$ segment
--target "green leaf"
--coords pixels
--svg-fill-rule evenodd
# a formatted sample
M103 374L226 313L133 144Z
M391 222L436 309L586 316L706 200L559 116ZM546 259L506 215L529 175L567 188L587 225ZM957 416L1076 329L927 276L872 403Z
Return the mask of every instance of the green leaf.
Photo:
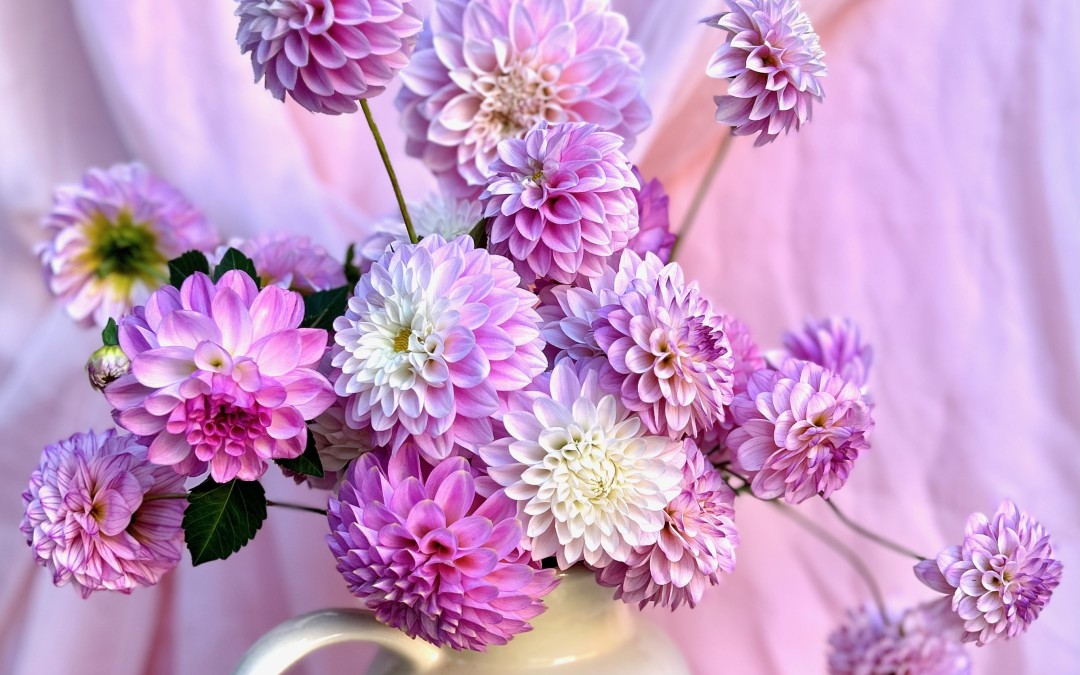
M113 318L109 318L106 326L102 332L102 341L105 346L118 346L118 326L116 322Z
M210 274L209 263L206 257L201 251L191 250L168 262L169 274L169 284L179 289L186 278L196 273Z
M317 292L305 297L305 315L301 326L309 328L320 328L332 333L334 320L345 313L350 286L343 286L337 288Z
M307 445L304 451L300 456L290 459L281 459L275 460L278 465L297 473L318 478L324 477L324 472L318 452L316 448L314 437L310 429L307 432Z
M213 279L216 283L227 271L238 270L243 271L255 281L257 287L261 287L260 279L258 275L253 261L238 250L234 248L228 248L222 258L214 270Z
M253 538L267 516L265 491L259 482L235 479L222 485L209 478L190 492L188 499L189 503L183 518L185 540L195 566L214 560L224 559L237 551Z
M355 248L355 244L350 244L347 249L345 257L344 272L348 286L354 287L359 280L361 273L359 269L354 262Z
M473 240L474 244L477 249L483 249L487 247L488 242L487 219L481 219L472 229L469 234Z

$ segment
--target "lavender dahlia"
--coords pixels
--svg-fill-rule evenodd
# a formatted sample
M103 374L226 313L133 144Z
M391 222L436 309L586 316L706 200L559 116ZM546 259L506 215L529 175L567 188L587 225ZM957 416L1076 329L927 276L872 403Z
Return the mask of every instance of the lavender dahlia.
M924 560L914 567L917 577L933 590L952 595L952 608L964 623L964 641L985 645L999 638L1011 638L1024 632L1050 600L1053 591L1060 582L1063 566L1056 558L1048 535L1040 524L1025 513L1020 512L1012 501L1005 499L990 518L981 513L974 513L968 519L962 544L945 549L933 560Z
M346 282L343 263L329 254L324 247L313 243L308 236L279 234L263 234L247 240L231 240L227 246L237 249L251 259L259 275L262 286L274 285L306 295L343 286ZM217 258L226 252L223 246L218 252Z
M654 544L634 547L626 562L615 561L596 571L599 584L616 587L616 598L629 603L638 603L642 609L649 604L677 608L684 602L693 608L699 602L707 586L719 583L720 573L733 573L735 565L735 548L739 543L734 521L734 492L728 487L719 473L708 464L693 441L687 440L684 444L686 455L681 491L665 508L665 524Z
M130 593L135 587L155 585L162 575L175 567L180 560L183 537L181 525L185 501L159 498L167 494L184 492L184 479L172 471L148 463L146 448L133 436L120 436L113 429L99 435L91 431L46 446L23 497L25 514L19 527L40 564L52 571L55 585L73 584L86 597L98 589Z
M851 319L832 317L819 320L808 320L800 331L789 331L783 336L784 352L781 358L793 358L816 363L862 388L866 386L873 355L871 346L862 340L858 326Z
M638 169L634 167L633 171L641 187L635 193L639 216L639 231L628 243L627 248L643 257L648 253L653 253L663 262L668 262L677 236L671 231L669 213L669 198L659 180L655 179L645 182Z
M84 174L81 183L59 186L54 194L52 208L41 222L51 239L37 248L48 287L64 304L67 311L79 324L104 326L110 318L118 319L135 305L143 303L150 293L168 280L168 261L188 250L212 248L219 238L199 212L175 188L156 177L140 164L120 164L107 169L92 168Z
M865 401L856 385L813 363L789 360L778 370L759 370L750 377L746 392L737 396L731 406L738 427L726 438L740 466L751 475L753 493L764 500L782 497L790 503L798 503L819 494L826 498L845 484L856 458L869 447L867 436L872 428L871 405Z
M250 53L256 81L262 79L275 98L284 101L286 93L303 107L313 112L330 114L351 113L357 110L357 100L371 98L382 93L398 71L407 65L422 25L421 17L410 0L237 0L236 16L241 17L236 37L243 53Z
M634 191L640 185L621 149L622 139L591 124L571 123L552 125L543 122L526 134L524 139L509 139L500 144L497 159L490 164L491 175L481 198L484 202L484 216L492 218L489 235L492 251L511 258L524 282L547 279L562 283L572 283L580 276L592 278L603 274L605 260L624 248L638 232L638 212Z
M726 0L729 11L705 20L706 24L727 32L726 42L718 48L708 63L706 74L710 77L730 80L726 96L715 96L717 122L733 127L734 136L759 134L754 145L763 145L776 139L780 133L799 128L811 119L811 103L823 99L821 80L827 73L818 37L797 0Z
M132 362L131 371L104 390L118 424L149 441L149 460L188 476L199 475L209 467L211 478L220 483L234 479L255 480L265 472L269 460L300 456L308 440L305 421L322 413L335 400L328 380L314 370L327 346L326 330L298 328L305 312L301 295L272 285L259 291L251 278L241 271L226 272L216 284L203 274L188 276L180 289L165 287L154 293L147 302L119 322L119 343Z
M532 629L527 622L545 609L540 599L558 583L552 570L539 570L519 548L522 534L514 502L499 491L478 504L473 475L465 458L450 457L428 472L422 469L417 454L400 450L385 464L380 453L366 454L354 466L329 504L329 546L352 593L361 599L381 622L440 646L483 651L488 645L504 644L516 634Z
M407 440L413 440L433 463L450 455L456 445L472 450L493 439L490 417L498 410L498 393L522 388L546 368L534 295L519 287L520 280L509 260L476 247L467 235L448 242L437 235L384 254L359 281L344 316L337 318L333 366L342 372L335 382L337 395L347 398L346 421L352 427L371 427L374 444L396 450Z
M626 139L627 149L648 123L651 115L641 95L642 81L639 69L643 59L640 49L627 39L628 26L625 17L610 10L609 0L547 0L441 0L421 38L411 66L402 73L403 87L397 101L409 139L407 153L422 160L438 177L442 186L458 195L476 197L485 182L499 142L520 137L539 123L589 122Z
M829 640L828 672L832 675L970 675L971 661L961 642L950 637L956 633L955 628L941 613L937 603L928 603L899 613L883 616L877 608L867 607L850 613L849 621L831 634Z

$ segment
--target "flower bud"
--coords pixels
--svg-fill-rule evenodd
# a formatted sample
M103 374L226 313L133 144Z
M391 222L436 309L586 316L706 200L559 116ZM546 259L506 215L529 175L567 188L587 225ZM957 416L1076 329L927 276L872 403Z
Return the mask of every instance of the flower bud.
M115 345L107 345L100 348L93 353L86 364L86 368L91 386L97 390L102 391L110 383L124 375L130 370L130 361L120 347Z

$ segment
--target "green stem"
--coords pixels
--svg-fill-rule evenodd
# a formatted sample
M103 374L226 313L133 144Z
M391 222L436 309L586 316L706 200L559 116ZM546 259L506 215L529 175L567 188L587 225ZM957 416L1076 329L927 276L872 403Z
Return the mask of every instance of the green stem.
M824 499L825 502L842 523L863 537L899 554L915 558L915 559L921 561L928 559L913 551L874 532L851 520L847 515L843 513L835 503L829 499Z
M277 507L286 508L318 514L325 516L327 515L327 510L319 508L284 502L278 502L267 499L266 503L268 507Z
M694 195L689 209L684 217L673 245L670 258L674 260L679 249L686 239L699 211L720 167L729 151L734 135L729 131L725 136L718 147Z
M372 133L389 178L411 243L416 244L419 240L414 230L400 186L383 140L366 99L360 99L360 104L369 127Z

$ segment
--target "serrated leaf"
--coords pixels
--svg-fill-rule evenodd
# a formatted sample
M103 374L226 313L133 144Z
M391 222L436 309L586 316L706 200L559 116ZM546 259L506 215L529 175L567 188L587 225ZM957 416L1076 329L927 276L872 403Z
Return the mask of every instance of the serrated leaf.
M487 219L481 219L472 229L469 234L473 240L474 244L477 249L486 249L488 242Z
M196 273L210 274L209 261L201 251L191 250L168 262L169 276L169 284L179 289L186 278Z
M348 285L328 290L317 292L305 297L305 315L301 326L308 328L320 328L332 333L334 320L345 313L349 290Z
M105 346L118 346L118 326L116 322L113 318L109 318L107 324L102 332L102 341Z
M209 478L190 492L188 498L189 504L184 514L183 525L185 540L195 566L214 560L225 559L240 549L254 537L267 515L265 493L260 483L235 479L221 485Z
M350 244L347 249L345 257L344 272L348 286L353 287L357 284L361 275L360 269L354 264L355 248L355 244Z
M220 261L215 268L213 276L213 280L217 282L225 272L236 270L243 271L255 281L257 287L261 287L260 279L257 273L256 268L252 260L235 248L229 248L225 252Z
M316 447L314 437L310 429L307 430L307 444L305 450L300 456L290 459L281 459L275 460L278 465L299 474L320 478L324 477L325 473Z

